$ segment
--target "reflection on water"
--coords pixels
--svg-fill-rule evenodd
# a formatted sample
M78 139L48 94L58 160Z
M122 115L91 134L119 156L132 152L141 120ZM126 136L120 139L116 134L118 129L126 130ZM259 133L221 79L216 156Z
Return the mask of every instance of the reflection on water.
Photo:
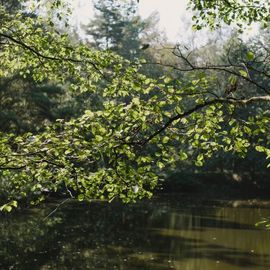
M0 222L0 269L43 269L68 269L113 269L126 270L140 269L159 270L168 269L191 270L211 270L270 269L270 232L254 227L254 223L264 216L269 216L269 208L245 206L231 207L227 202L195 200L188 199L179 196L166 196L132 205L123 205L119 203L108 204L97 202L89 204L70 203L65 205L46 220L43 218L56 206L52 205L18 214L8 215L2 215Z

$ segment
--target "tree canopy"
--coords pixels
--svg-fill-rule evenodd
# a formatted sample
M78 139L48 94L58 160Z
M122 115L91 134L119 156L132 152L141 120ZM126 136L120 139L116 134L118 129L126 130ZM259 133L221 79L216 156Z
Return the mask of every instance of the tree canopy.
M222 22L229 24L235 23L238 27L242 28L257 22L261 23L265 28L269 27L270 15L270 4L266 1L251 0L243 1L227 0L221 1L209 0L211 1L195 0L191 0L189 3L190 6L196 13L193 18L195 22L194 28L199 30L203 27L208 26L211 28L220 27Z
M258 44L252 48L244 48L239 58L230 59L230 54L222 64L206 63L192 59L192 52L177 44L172 53L178 60L177 64L158 62L167 69L166 75L156 78L146 76L141 71L148 63L143 59L136 58L131 61L106 48L98 51L82 43L74 45L68 34L68 20L62 13L64 1L50 1L47 16L41 15L32 5L32 13L23 8L11 13L4 4L0 4L0 79L8 79L16 74L24 79L30 78L41 87L49 83L62 87L74 94L89 93L99 97L94 104L79 116L67 121L61 118L49 125L42 132L17 134L5 132L0 132L0 181L6 185L3 209L8 211L17 206L17 201L26 200L34 204L45 199L45 193L61 191L78 200L90 200L97 198L112 200L117 197L126 202L133 201L138 198L149 197L158 183L159 174L165 167L172 166L186 159L192 159L197 166L202 166L206 159L218 151L231 151L244 157L250 147L265 153L266 157L270 158L269 139L269 109L270 93L269 84L270 70L268 49L262 44ZM190 1L190 6L199 13L200 19L194 16L196 29L206 26L217 27L216 19L229 23L236 22L242 25L261 21L267 29L269 21L269 3L260 1L250 1L244 6L236 1ZM263 110L257 109L254 115L238 116L243 108L253 108L256 103L264 104ZM181 76L170 76L170 71L185 74L185 79ZM220 88L220 75L226 83Z

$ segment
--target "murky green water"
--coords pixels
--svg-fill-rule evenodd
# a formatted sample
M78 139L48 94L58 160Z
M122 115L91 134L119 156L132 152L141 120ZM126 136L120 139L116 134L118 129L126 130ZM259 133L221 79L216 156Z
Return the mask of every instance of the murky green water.
M132 205L122 205L118 203L92 203L88 205L75 203L65 204L46 220L43 219L55 206L49 206L10 216L2 215L0 223L0 269L69 269L122 269L132 270L137 269L161 270L166 269L191 270L238 270L242 269L255 270L270 269L270 232L255 227L254 223L264 216L270 216L270 210L267 203L260 206L248 206L249 202L208 201L183 197L182 195L171 195Z

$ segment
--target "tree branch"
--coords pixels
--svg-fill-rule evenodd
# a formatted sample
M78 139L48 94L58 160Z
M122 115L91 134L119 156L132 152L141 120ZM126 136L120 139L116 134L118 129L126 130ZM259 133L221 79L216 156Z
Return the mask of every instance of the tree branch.
M0 33L0 37L4 37L26 49L34 54L39 57L44 59L56 61L66 61L76 63L81 63L84 61L72 58L62 58L50 56L45 55L41 53L36 49L31 46L30 46L19 40L18 40L11 36L3 33ZM96 71L98 71L104 78L104 75L97 66L94 62L88 60L86 62L92 65Z
M258 88L262 90L267 94L270 94L270 90L269 90L255 81L248 77L246 77L237 72L230 69L230 68L237 67L239 68L239 66L222 65L218 65L214 66L215 65L203 66L196 66L191 63L190 62L190 61L185 58L182 59L189 65L189 68L179 67L174 65L168 64L159 63L159 62L146 63L144 64L160 65L166 67L172 68L172 69L183 72L187 72L199 70L211 70L222 71L236 76L254 85Z
M150 135L148 138L141 142L141 146L145 145L149 142L155 137L164 131L169 127L173 124L172 123L180 119L190 115L195 112L200 110L210 105L221 103L239 105L245 105L256 102L270 102L270 95L266 96L258 96L247 99L219 98L207 101L205 103L196 105L196 106L185 112L180 114L178 114L170 118L169 119L162 127Z

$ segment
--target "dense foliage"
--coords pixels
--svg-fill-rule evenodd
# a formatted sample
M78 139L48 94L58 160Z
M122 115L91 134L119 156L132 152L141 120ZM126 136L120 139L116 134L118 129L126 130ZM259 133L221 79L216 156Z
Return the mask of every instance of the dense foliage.
M236 57L229 58L235 52L229 51L229 56L221 63L205 63L199 58L195 58L191 52L179 45L174 48L173 53L178 60L177 64L159 62L165 67L163 77L148 77L140 71L148 64L142 59L134 58L132 62L107 49L103 50L96 50L86 45L72 43L67 31L68 21L61 12L68 7L61 7L61 1L50 1L46 17L42 16L37 13L26 13L24 8L15 13L9 12L4 5L0 4L0 78L4 81L19 76L23 79L31 79L41 89L50 84L60 87L73 94L80 96L86 93L94 102L84 112L76 115L70 120L58 119L39 132L26 132L20 135L6 131L0 133L0 166L1 186L5 187L2 196L7 203L1 208L8 211L17 206L17 200L29 200L34 204L46 199L44 194L61 191L80 200L88 200L99 198L111 200L118 198L127 202L150 195L158 182L158 172L170 166L174 166L183 160L190 159L198 166L202 166L206 160L220 151L230 151L242 157L252 148L270 157L269 140L269 85L270 69L268 48L258 42L240 50ZM211 6L198 5L198 1L190 1L194 8L202 12L214 7L216 12L226 22L223 12L231 15L233 20L238 20L238 13L241 9L224 6ZM262 18L250 11L249 22L256 21L269 22L269 12L264 12ZM60 20L61 31L57 26L56 20ZM206 24L212 26L207 17L201 17L206 19ZM242 114L242 110L254 112ZM259 108L253 104L264 104ZM197 20L197 28L202 24ZM268 11L268 3L264 8Z
M227 24L235 23L240 29L247 26L255 22L261 23L265 28L269 27L270 15L270 5L268 1L252 0L241 1L229 0L220 1L212 0L205 1L203 0L191 0L190 3L190 7L197 12L193 18L196 22L194 28L199 30L203 27L208 26L212 28L219 27L224 22Z

